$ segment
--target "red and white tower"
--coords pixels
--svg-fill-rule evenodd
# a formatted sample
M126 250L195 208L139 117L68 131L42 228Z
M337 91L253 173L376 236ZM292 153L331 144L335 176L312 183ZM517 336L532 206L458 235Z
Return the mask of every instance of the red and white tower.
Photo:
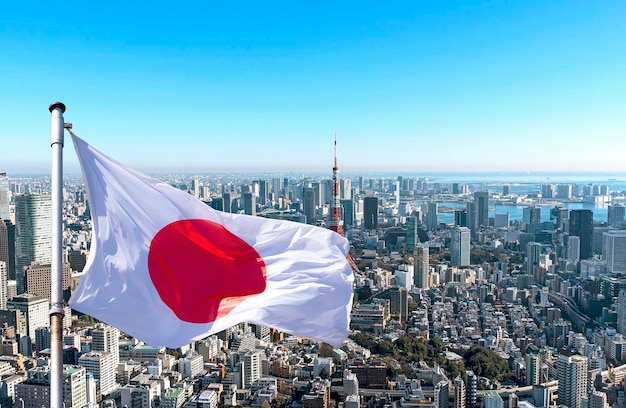
M343 222L341 212L340 195L339 184L337 156L337 145L336 136L335 134L334 147L334 158L332 194L332 200L330 212L330 229L336 232L341 235L343 235Z

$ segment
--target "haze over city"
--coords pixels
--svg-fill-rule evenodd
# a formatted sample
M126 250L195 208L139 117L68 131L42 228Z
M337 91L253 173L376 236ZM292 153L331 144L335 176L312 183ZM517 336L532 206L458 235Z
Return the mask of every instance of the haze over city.
M224 171L295 172L327 171L332 159L332 139L338 134L341 172L390 172L501 171L528 172L561 171L626 172L620 152L624 151L625 110L623 73L626 61L623 51L625 3L616 1L594 2L448 2L422 1L402 3L349 3L308 6L286 2L225 4L190 2L181 5L128 3L121 4L7 3L0 17L2 58L0 62L0 120L3 124L2 170L10 173L49 173L49 103L59 99L67 105L66 121L74 123L75 132L99 149L126 164L143 171ZM77 161L70 144L66 143L66 172L78 172Z

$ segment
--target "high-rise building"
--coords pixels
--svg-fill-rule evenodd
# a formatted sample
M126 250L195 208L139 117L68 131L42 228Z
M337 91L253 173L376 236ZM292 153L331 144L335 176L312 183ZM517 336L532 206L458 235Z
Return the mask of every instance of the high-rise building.
M537 242L529 242L526 246L526 273L530 275L534 275L534 268L539 265L539 259L542 252L542 245Z
M359 396L359 383L357 375L346 368L343 373L343 388L345 397L352 396Z
M223 203L223 211L228 213L232 213L232 207L233 201L231 192L227 191L226 191L222 193Z
M414 286L421 289L428 289L430 285L429 284L429 276L430 272L429 259L429 246L425 244L417 244L414 249Z
M577 236L569 236L567 239L567 259L571 261L576 262L580 261L580 238Z
M355 204L354 200L350 199L341 199L340 202L343 215L342 218L346 227L347 228L352 227L355 223Z
M537 385L541 383L541 367L542 363L540 355L532 353L527 353L525 357L526 374L526 378L525 385Z
M498 214L499 213L494 214L494 227L497 228L504 228L508 229L510 225L510 213L508 212L504 212L506 213Z
M434 391L434 397L433 406L436 408L448 408L449 392L449 383L447 379L443 379L437 382L434 386L433 393Z
M24 408L31 407L50 407L50 367L46 365L34 367L28 370L26 381L15 385L15 401L22 400ZM67 408L80 408L87 405L86 392L86 375L85 368L73 365L63 365L63 372L62 388L63 406Z
M472 370L466 370L466 385L467 395L466 402L467 408L475 408L478 406L477 395L478 378L477 377Z
M247 216L248 215L256 216L256 197L254 193L252 192L244 192L243 195L243 202L244 212Z
M418 222L417 217L413 216L408 216L406 222L407 234L406 243L407 247L407 251L412 252L417 244L419 243L418 233L417 228L418 230Z
M310 187L305 187L303 191L303 212L306 218L307 224L315 224L316 218L315 190Z
M92 331L92 350L97 351L110 352L113 356L113 360L116 367L119 362L119 340L120 332L117 328L101 323Z
M451 256L450 266L466 266L470 265L470 230L466 227L460 227L454 226L451 231L451 242L450 246Z
M559 355L557 362L558 396L558 401L559 405L564 405L570 408L581 408L581 403L582 397L587 395L587 376L588 358L580 355L565 356L567 355Z
M51 195L40 195L28 194L15 197L16 242L15 240L16 260L16 274L18 289L18 293L24 293L25 288L24 275L24 268L34 262L45 264L51 264L52 240L52 218Z
M426 204L426 225L428 229L436 229L438 225L438 202L430 202Z
M499 393L497 391L491 390L487 390L484 394L485 408L503 408L503 400Z
M523 220L522 220L524 224L531 224L540 223L541 221L541 207L530 206L529 207L525 207L523 210Z
M468 226L467 215L468 214L467 209L458 209L454 211L454 225L461 227L466 227Z
M16 280L15 265L15 225L11 221L7 219L8 220L0 220L4 225L0 227L0 229L5 230L6 234L6 241L8 257L7 267L8 279L11 280ZM2 240L3 233L0 230L0 240Z
M363 228L367 230L373 230L377 229L378 225L378 197L369 196L363 198L364 206L364 219Z
M617 331L623 335L626 335L626 289L620 290L616 305L617 317L616 327Z
M605 392L594 390L589 396L589 405L588 403L589 408L608 408L609 406L608 402L607 401L607 396Z
M242 388L248 388L256 381L261 378L261 365L261 356L259 352L253 351L249 351L245 352L240 352L240 359L242 367Z
M408 291L406 287L394 286L389 289L390 297L390 313L398 316L401 322L406 322L408 318Z
M465 384L463 380L459 375L453 380L454 392L454 403L453 408L466 408L466 391Z
M571 184L561 184L557 185L557 197L559 198L563 198L567 199L572 198L573 193L573 189Z
M610 272L626 272L626 230L612 230L603 233L603 248L602 250L603 258L606 262Z
M24 292L42 297L51 300L51 264L43 264L33 263L25 267L24 272ZM68 301L70 297L71 277L71 271L70 264L66 262L62 266L62 292L64 301Z
M110 352L99 352L93 351L82 354L78 359L78 365L84 367L86 371L92 373L95 379L98 380L101 395L106 396L116 389L116 371L117 366L114 364L115 358Z
M477 206L475 201L468 201L466 204L466 215L465 213L466 226L471 229L472 236L475 236L477 231L476 210ZM460 225L455 222L455 225ZM456 222L456 217L455 220Z
M570 236L578 236L580 239L580 256L581 260L592 258L593 252L593 214L591 210L583 210L571 210L569 220L569 232Z
M181 374L183 378L187 379L191 379L196 378L203 373L204 369L203 364L203 356L193 351L189 350L178 362L178 370Z
M9 260L9 240L7 226L4 221L0 219L0 262L5 262L7 271L8 274Z
M348 178L342 178L344 179L340 179L340 197L343 199L351 199L352 197L352 180Z
M555 198L556 196L556 186L553 184L542 184L541 186L542 198Z
M624 224L625 220L625 211L626 207L622 205L616 204L614 205L609 205L607 213L607 222L610 227L618 227Z
M6 310L7 304L8 295L7 280L8 273L7 268L7 263L0 260L0 310Z
M476 216L475 220L476 222L476 226L479 230L480 227L488 227L489 223L489 191L478 191L474 193L474 197Z
M268 202L269 194L269 181L267 180L260 180L258 181L259 189L259 203L261 206L265 206Z
M555 229L560 229L566 231L568 224L569 217L568 216L568 209L562 207L556 206L550 209L550 220L554 225Z
M22 294L7 300L7 310L19 310L24 316L26 321L25 326L26 333L19 333L35 339L35 329L42 327L49 327L49 301L42 297L29 294ZM21 330L18 326L16 330Z
M0 219L6 220L10 220L10 203L11 195L9 179L6 173L2 172L0 175Z

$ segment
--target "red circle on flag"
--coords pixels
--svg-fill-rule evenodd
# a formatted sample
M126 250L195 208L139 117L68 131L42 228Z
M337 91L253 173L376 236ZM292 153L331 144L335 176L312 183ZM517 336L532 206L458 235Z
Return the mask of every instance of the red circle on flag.
M151 279L162 300L181 320L192 323L210 323L227 314L239 303L248 297L264 292L266 285L266 269L264 261L254 248L219 224L211 221L200 219L176 221L167 225L156 234L151 242L148 258L148 268Z

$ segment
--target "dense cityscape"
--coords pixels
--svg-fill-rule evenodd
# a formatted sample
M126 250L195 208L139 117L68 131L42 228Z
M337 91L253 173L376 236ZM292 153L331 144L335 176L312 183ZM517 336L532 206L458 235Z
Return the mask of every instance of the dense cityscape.
M283 175L158 175L159 179L198 198L216 210L306 223L333 229L349 238L355 278L350 338L339 348L278 332L274 328L243 323L177 350L146 344L107 325L66 308L63 341L64 402L66 407L193 407L244 406L321 408L340 407L547 407L625 407L626 343L626 249L625 196L617 179L600 182L560 182L470 181L412 176L353 176L340 178L336 161L332 177ZM50 178L0 174L0 179L0 311L2 331L0 400L3 407L49 407L50 308ZM80 278L89 255L91 227L89 207L81 177L66 177L64 186L63 291L66 302Z

